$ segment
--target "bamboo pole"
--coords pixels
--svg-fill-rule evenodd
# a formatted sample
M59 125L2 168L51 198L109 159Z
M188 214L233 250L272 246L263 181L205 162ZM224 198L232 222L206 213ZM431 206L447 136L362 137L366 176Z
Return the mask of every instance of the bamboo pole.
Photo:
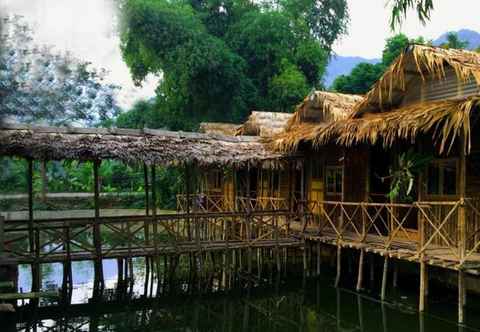
M95 160L93 164L94 186L94 214L95 218L94 225L94 236L95 256L96 254L94 267L95 271L95 284L94 288L101 293L104 287L104 280L103 273L101 240L100 219L100 205L99 198L100 188L99 173L99 169L101 162L100 160Z
M459 324L463 324L465 320L464 308L465 306L465 285L464 272L461 270L459 270L458 275L458 322Z
M423 258L420 262L420 282L419 301L419 309L420 313L424 312L425 308L425 290L426 270L426 264Z
M381 296L381 300L384 301L385 299L386 294L386 290L388 271L388 257L386 254L384 261L383 272L382 279Z
M27 161L27 179L28 201L28 214L29 220L28 224L29 240L29 252L33 257L37 257L37 251L36 244L38 237L38 231L35 231L34 225L33 204L33 197L34 199L33 190L33 160L29 158ZM40 288L40 266L36 258L34 262L31 266L32 276L32 292L38 292Z
M337 245L337 261L336 272L335 287L338 287L340 282L341 274L341 246L339 245Z
M466 294L463 268L463 264L465 259L466 247L466 214L465 207L466 185L466 154L465 139L464 135L460 135L459 144L460 155L459 170L460 175L459 184L460 206L458 216L458 223L459 243L458 247L460 260L458 279L458 322L463 325L464 322L464 311Z
M362 290L363 286L362 287L363 280L363 276L364 258L364 250L362 249L360 250L359 263L357 280L356 291L358 291Z
M316 267L317 271L317 276L320 276L321 272L321 245L320 241L317 241L316 246L317 262Z

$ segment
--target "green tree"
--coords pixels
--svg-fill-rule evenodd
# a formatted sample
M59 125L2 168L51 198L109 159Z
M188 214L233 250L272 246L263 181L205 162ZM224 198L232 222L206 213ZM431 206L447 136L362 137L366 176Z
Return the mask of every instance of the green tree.
M34 45L30 28L19 17L0 18L4 26L5 33L0 34L0 121L6 117L12 117L15 121L30 122L45 122L49 124L60 125L75 123L80 123L84 125L93 125L99 121L107 119L115 115L119 110L114 97L117 87L109 84L104 84L105 71L92 69L89 63L73 57L69 53L65 54L53 52L51 47Z
M333 90L338 92L352 94L363 94L369 91L375 81L383 74L384 68L382 64L360 63L355 67L349 75L341 75L335 79L332 86Z
M433 0L390 0L386 3L391 3L391 13L390 26L392 30L401 25L406 16L409 9L413 9L417 12L418 18L424 25L430 18L431 11L434 9Z
M447 35L447 41L440 46L447 49L464 49L468 47L469 43L468 41L461 41L457 33L453 32L449 32Z
M152 73L163 77L158 89L155 109L157 126L173 129L192 129L201 121L239 121L244 119L252 108L273 110L277 107L289 112L305 95L299 95L311 88L320 86L333 41L344 32L348 21L348 12L345 0L316 1L312 0L295 1L291 0L263 1L254 2L245 0L123 0L121 8L122 17L121 24L122 53L135 81L140 85L147 74ZM285 88L293 88L294 91L286 93Z
M405 49L409 43L422 43L425 41L421 38L417 38L416 40L410 40L403 34L398 34L388 39L382 53L382 60L379 64L361 63L356 66L349 75L342 75L336 78L332 85L332 89L338 92L354 94L363 94L369 91L375 82L379 79L386 69Z

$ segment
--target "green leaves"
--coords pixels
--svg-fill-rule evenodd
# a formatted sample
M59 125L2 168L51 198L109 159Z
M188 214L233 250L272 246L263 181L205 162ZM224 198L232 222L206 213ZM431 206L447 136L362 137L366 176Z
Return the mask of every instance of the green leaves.
M396 30L394 29L401 25L406 16L409 9L413 9L417 11L418 19L424 24L430 19L430 14L433 9L433 0L390 0L387 2L391 3L391 13L390 26L391 30Z
M413 199L414 185L416 176L422 172L434 158L430 155L421 154L416 152L411 147L409 150L399 155L398 159L398 163L395 167L390 169L390 173L388 177L391 181L390 190L388 197L393 200L399 199L403 201L410 201Z
M254 2L243 0L170 0L125 0L122 9L122 52L135 80L140 84L147 74L151 73L162 76L163 80L157 90L157 112L163 114L157 117L163 123L156 123L157 128L167 126L172 129L189 129L200 121L242 121L252 109L292 111L294 107L312 87L320 87L332 42L344 31L348 15L345 0L315 1L311 0L293 1L266 1ZM284 62L289 64L286 68Z

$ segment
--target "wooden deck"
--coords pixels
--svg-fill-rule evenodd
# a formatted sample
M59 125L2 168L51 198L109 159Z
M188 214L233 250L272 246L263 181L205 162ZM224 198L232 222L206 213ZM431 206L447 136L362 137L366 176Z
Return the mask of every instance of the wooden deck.
M418 252L418 244L405 239L397 239L393 240L390 247L387 250L384 245L387 238L372 234L367 235L363 242L358 241L353 232L344 232L340 241L336 233L331 231L325 231L322 235L318 235L314 230L307 230L304 234L306 240L328 244L345 248L360 249L382 256L419 263L421 258ZM452 254L452 248L441 247L434 245L429 245L424 251L424 260L428 265L451 269L455 270L459 270L460 261L456 255ZM480 276L480 253L474 253L466 259L462 266L465 271Z

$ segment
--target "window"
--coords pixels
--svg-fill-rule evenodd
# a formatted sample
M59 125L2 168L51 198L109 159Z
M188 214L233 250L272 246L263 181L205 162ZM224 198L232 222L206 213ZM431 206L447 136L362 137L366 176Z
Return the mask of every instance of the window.
M327 194L340 194L342 193L343 171L342 167L334 166L336 167L328 166L327 166L325 171L326 177L326 188Z
M430 195L457 195L457 190L456 186L457 182L457 160L438 160L431 163L428 168L427 177L427 193Z

